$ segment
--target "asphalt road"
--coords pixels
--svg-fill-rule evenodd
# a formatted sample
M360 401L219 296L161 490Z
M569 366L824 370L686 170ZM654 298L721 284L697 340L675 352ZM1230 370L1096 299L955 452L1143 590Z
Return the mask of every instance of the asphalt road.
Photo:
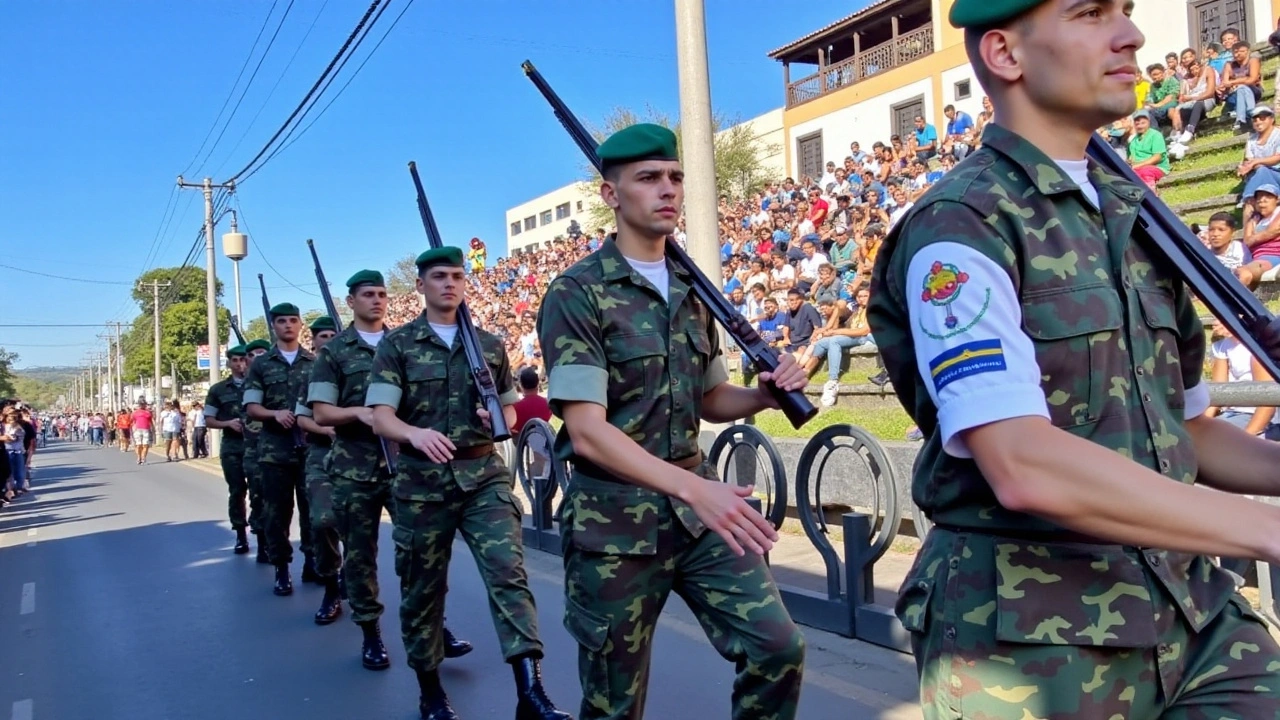
M359 665L360 631L347 617L325 628L311 622L323 591L299 582L301 557L295 559L293 597L273 597L271 568L230 552L235 539L225 518L225 485L219 477L186 463L154 462L139 468L128 454L66 442L39 451L32 493L0 512L0 717L15 720L74 720L104 718L195 720L303 718L310 720L417 719L417 686L405 662L397 617L398 583L393 571L389 523L383 522L380 568L384 604L383 632L394 663L389 672L368 672ZM921 717L915 702L914 671L910 657L806 628L809 649L800 717L810 719L914 720ZM673 596L657 633L647 718L728 718L732 668L715 653L686 608ZM463 718L513 718L515 704L510 671L501 660L481 584L464 544L455 550L448 602L450 628L476 645L475 653L446 663L441 676L454 705ZM580 696L576 672L576 647L564 629L560 558L534 551L525 552L547 652L543 679L553 700L576 714Z

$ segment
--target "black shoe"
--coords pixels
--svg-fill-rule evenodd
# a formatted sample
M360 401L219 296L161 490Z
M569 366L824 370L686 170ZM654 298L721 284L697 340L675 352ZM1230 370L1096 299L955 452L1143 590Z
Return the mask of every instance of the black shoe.
M538 660L525 656L511 661L514 672L518 701L516 712L516 720L573 720L573 716L557 709L548 697L542 685Z
M883 371L873 376L869 376L868 380L878 386L883 387L889 382L889 377L887 371Z
M254 533L258 548L256 558L256 562L260 564L271 564L265 549L265 544L260 533Z
M362 651L362 665L366 668L372 670L384 670L390 667L390 660L380 635L380 627L377 620L360 623L364 637Z
M250 550L246 532L244 528L236 528L236 543L234 547L234 553L238 555L241 554L247 554Z
M339 593L336 579L329 579L325 585L325 593L320 607L314 616L314 620L317 625L326 625L335 622L342 613L342 604Z
M450 705L447 697L439 681L438 671L421 671L417 672L421 695L419 708L422 720L460 720L459 717Z
M449 659L461 657L469 653L473 650L472 644L467 641L457 639L447 627L443 627L445 652L444 650L444 657Z
M315 569L314 555L305 555L301 579L302 583L310 583L317 584L321 583L321 578Z
M285 564L276 565L276 577L273 591L276 596L287 596L292 594L293 590L293 586L289 570L289 566Z

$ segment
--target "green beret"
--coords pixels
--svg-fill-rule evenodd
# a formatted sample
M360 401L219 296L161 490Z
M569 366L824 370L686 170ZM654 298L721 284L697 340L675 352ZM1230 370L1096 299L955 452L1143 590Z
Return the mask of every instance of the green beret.
M415 263L419 272L431 267L440 265L462 267L464 266L464 257L461 249L453 246L446 246L440 248L430 249L422 253L416 258Z
M247 354L259 349L266 351L270 350L272 346L270 342L264 339L256 339L251 341L244 346L246 353Z
M311 322L309 326L310 330L314 333L324 331L332 331L336 332L336 325L333 319L327 315L322 315Z
M385 287L385 283L383 275L377 271L368 269L359 271L354 274L347 280L346 284L349 290L353 290L360 286L369 285L380 287Z
M1043 4L1047 0L956 0L949 11L949 22L958 29L973 28L984 28L1002 25Z
M297 306L291 303L280 303L270 308L269 312L273 321L276 317L295 316L301 316Z
M244 344L233 346L228 348L226 352L226 357L229 359L235 357L243 357L247 355L247 350Z
M679 160L676 136L671 130L660 125L648 123L640 123L623 129L616 132L599 145L598 154L605 168L645 160Z

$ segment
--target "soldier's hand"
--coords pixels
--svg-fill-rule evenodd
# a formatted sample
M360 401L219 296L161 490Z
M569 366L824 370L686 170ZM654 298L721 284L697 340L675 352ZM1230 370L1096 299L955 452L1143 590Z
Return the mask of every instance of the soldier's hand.
M359 409L358 416L359 421L371 428L373 427L374 419L374 415L373 408L369 407L363 407Z
M296 419L293 413L287 410L279 410L274 413L275 420L285 429L292 429Z
M487 431L492 431L492 425L489 412L485 409L479 407L476 411L477 417L481 420L482 424Z
M229 422L229 428L235 432L243 434L244 430L243 426L243 422L239 419L234 419Z
M325 430L324 434L328 436L332 440L336 439L336 429L332 427L325 426L324 429Z
M796 361L790 353L781 353L778 366L774 372L761 373L758 382L760 393L766 406L775 409L779 407L777 402L767 388L765 384L771 382L781 389L787 392L805 388L808 383L808 373Z
M409 437L411 445L428 456L433 462L444 463L451 461L456 447L448 437L434 429L418 428L413 431Z
M698 478L688 503L706 526L722 537L730 549L739 557L745 554L744 548L761 555L770 551L778 537L776 532L766 519L744 500L753 493L753 487L743 487Z

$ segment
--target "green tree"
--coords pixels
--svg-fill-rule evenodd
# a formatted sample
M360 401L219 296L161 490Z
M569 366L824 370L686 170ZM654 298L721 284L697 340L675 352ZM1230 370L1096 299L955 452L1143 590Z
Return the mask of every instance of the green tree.
M387 285L387 292L391 295L401 295L416 292L417 267L415 263L416 255L408 254L396 262L386 273L384 278Z
M763 144L754 134L751 128L743 125L738 117L729 118L720 113L713 113L712 124L715 135L715 165L717 193L737 198L748 196L763 189L769 182L777 179L766 169L762 157L778 153L779 147L775 144ZM617 107L607 115L599 128L588 128L599 143L618 130L642 122L657 124L672 129L681 148L683 140L680 124L668 115L647 105L643 116L629 108ZM583 181L582 190L593 198L587 209L588 227L610 227L615 221L613 211L597 199L601 182L600 174L584 160L583 168L588 178Z
M0 347L0 397L13 397L17 395L14 383L15 377L13 366L19 358L18 354L13 352L7 351Z
M206 378L205 371L197 369L197 346L206 344L208 333L205 276L199 269L189 268L158 268L150 270L139 277L133 295L141 311L122 340L124 359L124 376L126 380L152 377L154 366L154 335L153 292L148 283L155 281L172 285L160 288L160 350L161 376L176 372L178 385L189 384ZM230 326L230 311L218 303L219 344L234 344ZM222 286L219 282L217 289L220 299Z
M14 392L11 394L38 409L47 409L53 407L63 392L64 385L18 374L13 380Z

